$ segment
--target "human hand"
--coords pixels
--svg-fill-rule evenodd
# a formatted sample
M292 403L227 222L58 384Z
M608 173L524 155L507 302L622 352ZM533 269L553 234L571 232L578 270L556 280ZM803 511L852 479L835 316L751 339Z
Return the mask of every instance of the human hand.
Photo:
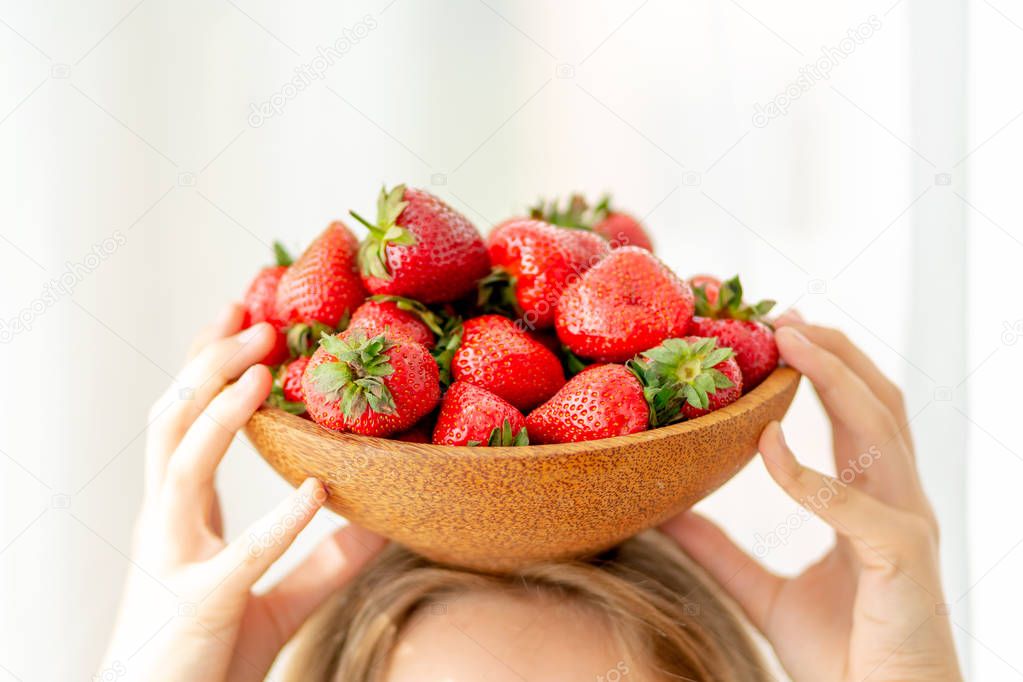
M270 371L258 363L274 345L275 331L265 322L238 333L244 315L240 306L232 305L194 343L187 366L150 411L146 450L146 479L142 508L135 529L134 547L120 612L104 662L104 669L121 670L129 680L262 680L283 645L325 597L350 580L384 545L383 538L350 524L324 540L298 567L265 594L252 594L253 585L285 551L327 498L323 485L311 477L267 515L229 544L223 537L213 475L234 436L266 398L271 388Z
M791 497L836 530L837 543L829 553L794 578L782 578L767 570L737 546L709 520L689 511L666 522L661 529L675 540L721 584L773 646L785 670L797 682L885 680L952 681L961 679L939 575L938 526L919 479L904 403L899 391L861 350L835 330L805 324L795 315L778 322L777 341L783 359L811 380L831 422L836 478L802 466L787 446L780 425L774 421L763 432L758 446L769 474Z

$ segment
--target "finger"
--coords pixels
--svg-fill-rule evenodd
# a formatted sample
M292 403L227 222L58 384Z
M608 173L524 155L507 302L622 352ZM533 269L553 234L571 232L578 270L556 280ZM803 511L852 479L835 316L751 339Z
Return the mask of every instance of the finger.
M676 541L683 550L709 573L712 578L733 598L758 630L765 632L775 598L785 581L769 571L735 544L723 531L707 518L690 511L674 517L661 525L660 530Z
M262 360L274 342L276 332L269 324L260 323L236 335L216 341L203 349L197 357L188 363L175 382L151 409L146 451L147 489L151 494L157 492L162 482L168 458L180 442L187 430L227 382L234 379L251 366Z
M869 356L850 341L846 335L836 329L806 324L801 319L795 320L782 316L775 325L779 327L789 326L799 331L812 342L830 352L849 367L867 386L870 390L896 418L900 425L904 425L907 421L904 401L901 392L895 384L881 372Z
M277 506L274 510L252 525L211 560L214 573L218 576L226 594L231 595L250 590L255 583L276 560L280 558L298 535L308 524L327 498L326 488L316 478L307 478L303 484Z
M772 421L760 437L759 448L771 478L792 498L828 524L841 536L848 539L857 556L865 567L889 571L893 567L912 572L921 566L933 542L932 532L925 518L887 505L868 494L844 483L840 480L800 465L786 443L780 425Z
M777 328L788 325L795 324L802 324L805 320L796 308L789 308L780 314L773 323L773 326Z
M832 423L834 438L835 469L845 481L865 490L886 503L913 509L921 509L926 506L912 459L896 419L859 376L834 354L811 341L794 327L781 327L776 335L780 352L787 362L802 372L811 380Z
M223 538L223 519L220 504L219 496L214 488L212 499L210 503L207 515L207 524L211 532L218 538Z
M811 341L794 327L783 327L777 331L776 338L780 352L785 361L808 377L815 387L829 416L853 432L868 436L876 442L878 438L893 436L897 429L893 417L873 395L865 383L848 366L832 353Z
M278 646L283 646L319 605L330 595L351 581L386 545L386 539L362 527L349 524L324 539L309 556L271 590L258 598L273 616L273 621L278 627L280 639Z
M271 389L272 378L266 366L256 365L246 370L239 380L221 391L191 426L169 460L162 497L165 501L165 509L180 531L197 526L207 518L214 491L213 486L215 472L235 435L266 399Z
M214 341L236 333L241 329L245 314L243 306L233 301L225 307L218 315L216 319L199 333L192 342L187 353L187 359L191 360L205 347Z

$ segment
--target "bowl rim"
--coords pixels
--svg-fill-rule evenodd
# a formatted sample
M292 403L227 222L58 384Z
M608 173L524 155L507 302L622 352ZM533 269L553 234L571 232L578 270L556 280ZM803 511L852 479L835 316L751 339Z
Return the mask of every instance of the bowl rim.
M267 405L261 406L255 414L284 423L309 435L333 440L339 446L365 445L375 446L388 455L405 453L411 456L422 456L426 452L453 457L497 459L541 459L569 454L591 453L640 445L709 428L742 415L791 387L794 390L801 376L795 369L783 365L778 367L756 387L729 405L692 420L631 434L595 440L553 444L482 447L439 445L413 442L335 431L322 426L310 420Z

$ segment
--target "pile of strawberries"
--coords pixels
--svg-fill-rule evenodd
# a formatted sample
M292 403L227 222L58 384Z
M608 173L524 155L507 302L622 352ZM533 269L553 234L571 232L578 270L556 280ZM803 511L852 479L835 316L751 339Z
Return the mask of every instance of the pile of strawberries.
M606 199L591 207L579 196L534 207L529 216L510 219L496 226L486 240L468 219L426 191L398 186L380 193L375 222L351 213L369 232L360 242L343 222L333 222L294 263L277 245L277 265L261 269L245 295L246 326L266 321L278 329L278 342L264 362L276 368L270 405L307 416L327 429L434 444L487 446L586 441L633 433L698 417L732 402L761 382L777 366L778 354L771 328L761 320L774 303L744 304L738 277L723 282L707 275L682 280L653 255L651 241L639 221L610 207Z

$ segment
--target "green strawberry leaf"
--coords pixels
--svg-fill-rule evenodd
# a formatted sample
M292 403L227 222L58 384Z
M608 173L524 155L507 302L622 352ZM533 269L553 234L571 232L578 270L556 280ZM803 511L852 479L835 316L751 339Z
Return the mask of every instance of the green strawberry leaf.
M389 191L383 187L377 201L377 222L372 223L354 211L349 211L350 215L367 228L369 233L359 246L358 260L362 274L380 279L391 280L393 276L388 267L387 245L411 246L417 243L415 235L407 229L397 224L398 219L408 204L404 199L406 188L402 183Z
M734 384L715 367L735 355L729 347L717 347L717 338L701 338L688 342L684 339L673 338L665 340L658 346L645 351L625 364L641 382L650 411L650 426L655 427L676 422L686 418L681 408L687 403L698 409L708 409L710 396L720 389L730 388Z
M398 309L416 315L437 337L442 335L446 317L443 313L434 310L419 301L405 297L390 295L371 295L368 300L380 302L394 302Z
M488 438L487 445L491 447L504 447L523 446L529 444L528 434L525 427L521 428L518 433L514 433L509 420L505 419L502 425L493 429ZM480 445L480 441L470 441L468 445Z
M512 319L521 318L523 312L519 304L516 293L516 278L503 268L499 266L494 266L489 274L480 280L477 285L477 305L483 312L503 315Z
M700 285L693 287L695 306L695 315L718 319L759 320L768 314L776 304L774 300L764 300L752 305L743 302L743 289L738 275L736 275L720 284L718 298L712 305L708 300L704 286Z
M461 317L451 316L447 321L440 337L431 352L438 366L441 386L448 387L452 382L452 363L455 354L461 344L463 330Z
M306 411L306 407L304 403L300 401L290 401L285 398L282 387L280 382L284 367L282 366L274 380L271 391L266 401L268 405L283 410L292 414L300 415Z
M274 241L272 246L275 257L275 264L279 266L291 266L293 263L293 259L280 241Z
M592 230L594 225L606 218L607 212L606 196L596 207L591 209L582 194L572 194L568 198L563 209L557 199L547 201L541 198L529 211L530 217L561 227L575 229Z
M346 308L336 330L320 322L314 322L310 324L300 323L293 325L286 331L286 339L289 352L293 357L304 356L311 356L318 346L321 338L326 335L342 331L347 327L350 316Z
M339 401L339 406L343 413L351 418L359 418L367 408L378 414L392 414L397 410L392 395L383 378L395 373L388 352L396 344L382 335L367 339L363 335L353 333L349 339L343 339L336 335L325 335L320 340L320 346L338 360L325 362L312 369L311 374L314 386L330 400Z
M564 369L569 378L583 371L590 365L580 358L565 345L561 343L560 348L560 357Z

